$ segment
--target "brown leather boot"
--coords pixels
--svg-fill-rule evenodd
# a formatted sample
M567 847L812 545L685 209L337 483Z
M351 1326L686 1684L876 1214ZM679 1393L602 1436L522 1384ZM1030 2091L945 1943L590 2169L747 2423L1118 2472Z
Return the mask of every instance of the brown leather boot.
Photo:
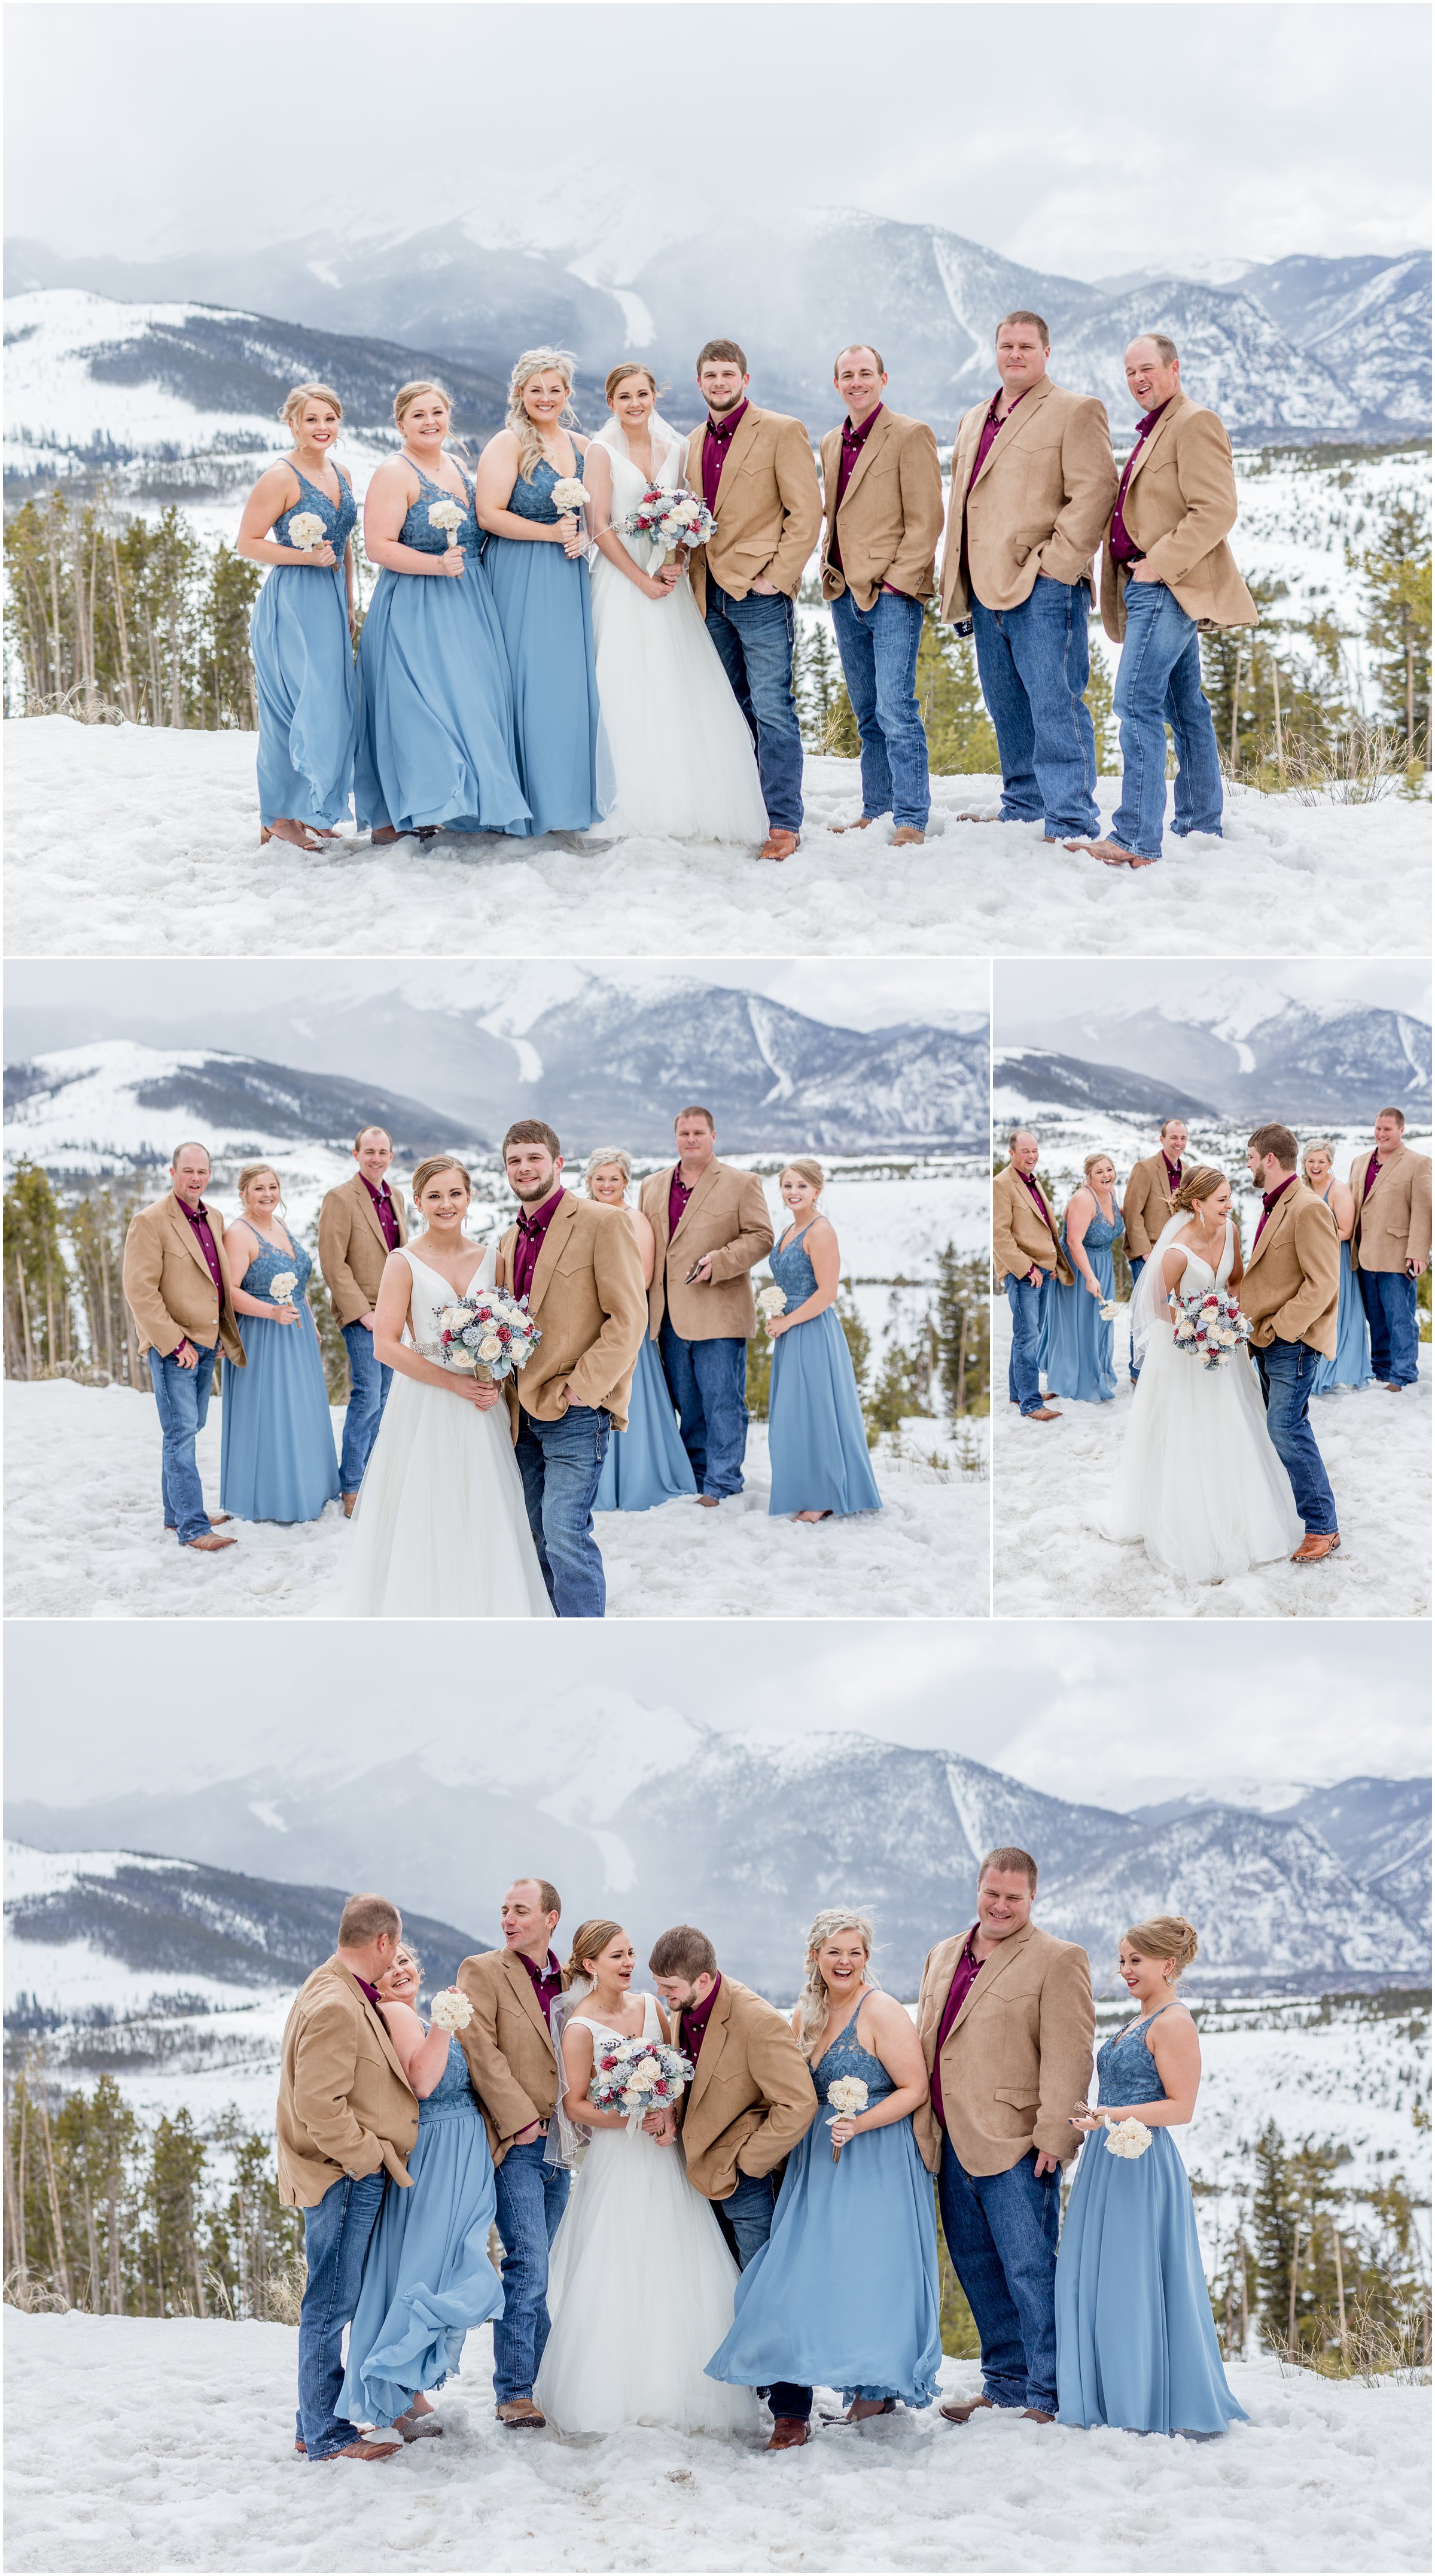
M784 861L796 852L799 845L799 835L794 832L774 827L769 830L768 837L758 855L760 860Z
M338 2459L352 2459L364 2461L386 2460L398 2455L403 2446L401 2442L386 2442L378 2443L361 2438L326 2456L326 2461Z
M1044 2425L1050 2425L1056 2421L1055 2414L1033 2407L1027 2407L1021 2411L1025 2420L1032 2420Z
M216 1552L237 1545L236 1539L222 1536L212 1530L182 1544L202 1552Z
M810 2423L803 2417L779 2416L774 2419L773 2431L766 2448L768 2452L779 2452L806 2445L811 2439Z
M1023 1420L1038 1421L1058 1420L1063 1418L1059 1411L1048 1406L1044 1407L1028 1415L1023 1415Z
M1337 1552L1341 1543L1339 1533L1321 1534L1307 1532L1300 1546L1289 1560L1294 1564L1319 1562Z
M546 2426L546 2418L530 2397L518 2397L498 2404L495 2408L496 2419L508 2429L540 2429Z
M993 2401L982 2395L970 2401L945 2401L938 2410L944 2419L955 2424L966 2425L977 2411L996 2411Z
M926 835L923 830L912 826L903 826L896 829L892 834L890 847L920 846L925 844Z
M345 1517L352 1517L358 1498L357 1492L341 1494L341 1499Z
M864 814L850 823L829 825L828 829L835 835L842 835L850 831L856 831L868 828L877 818L869 817Z

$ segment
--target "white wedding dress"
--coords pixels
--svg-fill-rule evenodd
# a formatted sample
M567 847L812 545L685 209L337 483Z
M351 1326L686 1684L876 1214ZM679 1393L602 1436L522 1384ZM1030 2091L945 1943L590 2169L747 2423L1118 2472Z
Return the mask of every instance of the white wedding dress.
M550 2253L548 2299L552 2327L536 2379L533 2396L549 2421L564 2434L604 2434L632 2423L684 2432L724 2434L755 2429L758 2419L754 2393L705 2378L704 2367L730 2331L738 2271L709 2204L688 2180L680 2142L666 2146L627 2127L593 2131ZM579 2010L568 2016L593 2031L595 2045L620 2035ZM656 1999L646 1994L643 2038L661 2039Z
M1106 1539L1144 1544L1148 1557L1165 1572L1189 1584L1215 1583L1291 1555L1304 1536L1288 1475L1270 1439L1256 1367L1246 1348L1237 1347L1224 1367L1208 1368L1177 1349L1161 1283L1161 1263L1190 1217L1180 1212L1164 1229L1146 1265L1132 1310L1133 1333L1141 1340L1139 1376L1111 1502L1098 1527ZM1216 1270L1188 1247L1177 1293L1191 1294L1228 1283L1233 1261L1235 1235L1229 1218Z
M445 1388L410 1379L396 1371L350 1525L342 1615L353 1617L549 1618L553 1616L530 1529L506 1400L484 1411ZM401 1250L413 1277L408 1337L423 1357L438 1359L439 1314L456 1299L452 1284L407 1245ZM495 1264L491 1246L476 1268L469 1286L493 1287Z
M681 576L667 601L650 600L594 547L589 561L598 692L615 773L616 803L590 841L623 835L723 842L764 842L768 827L752 738L696 603L688 575ZM584 479L592 495L590 515L595 530L622 521L641 500L647 479L630 460L623 431L612 422L585 452ZM681 486L685 441L654 416L651 435L658 485L671 490ZM621 539L634 561L648 571L654 553L648 539Z

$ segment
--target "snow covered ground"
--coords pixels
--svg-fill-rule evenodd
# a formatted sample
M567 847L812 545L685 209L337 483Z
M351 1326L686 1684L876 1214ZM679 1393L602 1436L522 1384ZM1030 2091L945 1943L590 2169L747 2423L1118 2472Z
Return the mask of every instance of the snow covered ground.
M1252 2420L1221 2441L1162 2440L982 2418L958 2431L929 2409L853 2430L821 2429L808 2450L773 2460L757 2436L726 2442L637 2428L598 2442L564 2442L550 2432L516 2441L493 2422L487 2332L471 2337L465 2370L440 2401L447 2433L380 2466L313 2470L292 2453L295 2333L280 2325L9 2314L6 2339L10 2381L7 2566L17 2571L368 2570L400 2564L454 2570L1101 2570L1132 2565L1205 2571L1406 2571L1427 2565L1428 2392L1334 2384L1263 2361L1233 2367L1234 2385ZM976 2394L976 2365L947 2362L943 2390Z
M236 1525L238 1547L212 1558L180 1547L163 1531L159 1500L159 1434L152 1398L127 1389L11 1381L6 1387L9 1611L27 1617L320 1617L337 1615L346 1524L337 1502L306 1526ZM648 1514L600 1514L595 1523L608 1577L610 1618L689 1616L697 1603L706 1617L985 1617L988 1611L989 1483L930 1466L930 1452L949 1453L951 1434L933 1421L907 1425L899 1443L884 1442L874 1461L885 1504L882 1513L801 1526L769 1517L766 1425L754 1423L749 1436L746 1492L714 1513L679 1500ZM218 1508L221 1414L214 1404L197 1450L210 1508ZM986 1425L972 1429L985 1448Z
M827 828L859 810L856 764L823 757L806 761L808 821L799 853L785 865L760 867L749 849L632 839L609 844L403 843L377 853L350 838L311 858L257 841L253 736L83 725L57 715L6 724L9 954L70 956L456 953L681 956L771 954L1208 954L1360 955L1383 952L1424 921L1428 904L1429 808L1393 799L1370 807L1310 807L1240 789L1230 794L1223 842L1171 847L1161 867L1133 874L1043 844L1035 827L957 824L966 808L995 813L996 780L938 779L927 846L893 853L887 827L841 839ZM1109 822L1120 785L1103 779L1098 799Z
M1116 1322L1117 1396L1107 1405L1061 1400L1059 1423L1025 1422L1005 1399L1011 1316L1004 1293L993 1300L995 1612L997 1616L1123 1618L1429 1617L1430 1611L1430 1345L1421 1345L1421 1384L1396 1397L1379 1387L1342 1389L1312 1405L1311 1418L1337 1503L1343 1546L1334 1558L1312 1567L1278 1564L1217 1585L1187 1587L1153 1566L1139 1546L1119 1546L1100 1537L1095 1526L1115 1476L1118 1449L1130 1418L1129 1339L1124 1314Z

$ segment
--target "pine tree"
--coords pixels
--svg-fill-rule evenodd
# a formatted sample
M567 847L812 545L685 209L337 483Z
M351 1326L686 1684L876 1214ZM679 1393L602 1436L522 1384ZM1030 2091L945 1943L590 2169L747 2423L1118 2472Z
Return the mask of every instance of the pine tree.
M1097 768L1099 776L1112 776L1120 773L1119 731L1114 712L1114 685L1103 654L1097 651L1091 654L1089 681L1083 701L1091 715L1095 734Z
M999 774L1000 762L995 735L982 700L972 640L954 637L930 605L924 611L916 674L916 692L927 736L930 768L933 775Z
M860 735L830 631L830 618L824 616L821 622L799 631L794 653L794 689L804 741L809 751L855 759L860 755Z
M950 1241L939 1254L935 1322L940 1352L939 1375L950 1418L985 1415L990 1410L990 1310L986 1256L982 1253L960 1258Z
M22 1156L4 1200L4 1318L6 1375L29 1379L44 1378L69 1365L73 1356L71 1286L62 1246L61 1210L47 1172Z
M1430 741L1432 586L1429 510L1413 501L1399 497L1387 506L1374 544L1355 557L1369 587L1369 604L1365 636L1371 650L1379 693L1376 713L1400 736L1408 768L1422 769L1428 765Z

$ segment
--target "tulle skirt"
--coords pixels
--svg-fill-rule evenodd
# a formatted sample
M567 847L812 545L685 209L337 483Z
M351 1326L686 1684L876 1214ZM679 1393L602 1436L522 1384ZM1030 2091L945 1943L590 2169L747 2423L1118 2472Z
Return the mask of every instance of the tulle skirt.
M482 1412L462 1397L396 1373L349 1529L350 1558L344 1585L343 1615L358 1617L551 1618L553 1614L532 1538L505 1402Z
M1192 1584L1217 1582L1290 1556L1302 1541L1305 1525L1296 1511L1290 1479L1269 1437L1255 1363L1241 1347L1225 1366L1210 1370L1176 1350L1168 1331L1160 1329L1146 1348L1112 1495L1098 1526L1104 1538L1143 1545L1152 1562L1177 1579Z
M688 577L680 578L667 601L653 602L601 555L592 564L592 595L598 689L614 771L616 802L604 822L603 837L625 834L730 843L766 840L767 820L752 737L697 606Z

